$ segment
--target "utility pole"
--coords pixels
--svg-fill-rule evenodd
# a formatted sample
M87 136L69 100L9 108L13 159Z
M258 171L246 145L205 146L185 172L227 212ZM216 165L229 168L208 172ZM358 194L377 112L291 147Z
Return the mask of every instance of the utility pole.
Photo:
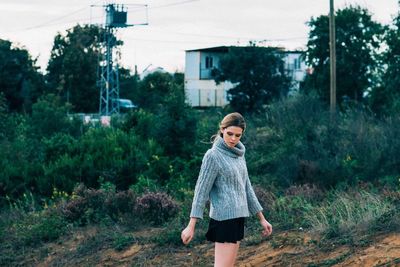
M331 116L332 118L336 111L336 41L335 32L336 28L335 27L334 0L330 0L329 26L330 42L330 107Z

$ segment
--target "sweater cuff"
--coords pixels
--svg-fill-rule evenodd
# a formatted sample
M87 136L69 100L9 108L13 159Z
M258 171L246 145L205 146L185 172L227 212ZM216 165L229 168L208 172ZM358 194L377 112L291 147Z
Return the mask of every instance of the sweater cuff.
M192 211L191 209L190 217L199 218L199 219L203 219L203 217L204 209L201 208L197 206L192 206Z
M254 215L259 212L263 210L262 206L258 203L258 200L256 204L254 205L256 206L253 206L249 207L249 212L253 215Z

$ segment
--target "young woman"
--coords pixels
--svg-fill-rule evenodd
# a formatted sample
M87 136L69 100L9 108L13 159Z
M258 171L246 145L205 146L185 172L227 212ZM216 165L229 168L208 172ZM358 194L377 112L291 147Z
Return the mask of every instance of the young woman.
M197 182L188 226L181 232L181 237L184 244L188 244L194 236L196 221L203 218L204 208L207 200L210 200L210 219L209 226L206 236L207 240L215 243L215 256L214 267L229 267L234 266L240 242L243 238L244 232L244 218L256 213L263 228L262 235L267 236L272 233L272 226L264 217L262 213L262 208L258 201L250 182L244 157L245 151L245 147L240 141L246 127L244 118L238 113L231 113L224 117L220 124L219 130L214 140L212 148L208 150L204 156L201 168Z

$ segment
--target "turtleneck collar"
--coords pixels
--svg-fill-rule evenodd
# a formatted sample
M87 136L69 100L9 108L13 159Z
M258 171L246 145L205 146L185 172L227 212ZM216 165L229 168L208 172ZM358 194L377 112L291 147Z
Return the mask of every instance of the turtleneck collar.
M222 137L218 136L217 136L214 141L213 147L214 147L217 149L221 152L231 157L239 157L244 155L245 153L245 147L239 140L239 143L234 147L229 147L225 142Z

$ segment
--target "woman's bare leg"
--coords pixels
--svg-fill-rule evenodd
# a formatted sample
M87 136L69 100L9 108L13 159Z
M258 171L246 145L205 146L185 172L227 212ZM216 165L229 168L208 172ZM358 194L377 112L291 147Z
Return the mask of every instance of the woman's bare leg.
M236 260L237 253L239 248L240 242L234 243L223 243L215 242L215 260L214 267L233 267Z

